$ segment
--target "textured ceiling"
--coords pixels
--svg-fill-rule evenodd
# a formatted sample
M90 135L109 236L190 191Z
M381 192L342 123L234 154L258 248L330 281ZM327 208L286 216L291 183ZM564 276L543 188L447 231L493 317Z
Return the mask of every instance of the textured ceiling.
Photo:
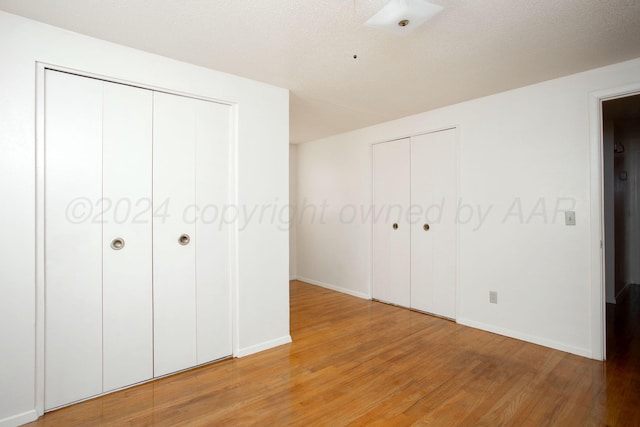
M291 89L291 142L303 142L525 85L633 58L640 57L640 0L431 0L445 7L443 11L412 34L400 37L364 26L364 22L386 4L385 0L0 0L0 9L77 32L195 64Z

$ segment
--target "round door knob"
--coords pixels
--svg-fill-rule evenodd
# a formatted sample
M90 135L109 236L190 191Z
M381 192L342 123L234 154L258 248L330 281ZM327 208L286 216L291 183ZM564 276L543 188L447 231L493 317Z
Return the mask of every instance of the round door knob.
M183 234L179 237L178 241L180 245L184 246L189 244L190 240L190 236L187 234Z
M125 242L123 238L116 238L112 240L110 245L113 250L120 250L124 248L125 244Z
M392 226L392 227L394 230L398 229L398 224L396 223L395 222Z
M424 224L423 227L424 231L429 231L430 227L429 224Z

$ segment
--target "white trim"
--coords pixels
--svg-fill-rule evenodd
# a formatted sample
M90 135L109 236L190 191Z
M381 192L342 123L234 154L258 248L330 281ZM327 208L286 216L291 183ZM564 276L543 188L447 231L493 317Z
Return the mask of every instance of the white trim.
M461 245L460 242L460 221L456 221L455 231L456 233L456 261L455 272L456 276L455 281L455 303L454 320L458 318L460 314L460 285L461 283L460 278L461 274L460 274L462 262L461 263L460 250ZM456 185L456 204L460 199L461 192L460 151L460 128L457 124L454 128L455 136L454 135L455 161Z
M289 281L299 280L297 278L297 277L298 276L293 275L289 277Z
M236 356L239 347L240 327L240 300L239 261L239 230L237 224L229 232L230 255L229 264L229 278L231 290L230 296L232 339L232 356ZM238 153L239 147L239 107L236 103L232 108L232 114L229 139L232 145L229 148L229 155L228 159L229 165L228 175L229 179L228 188L229 202L238 207L239 201L238 183L239 181Z
M240 348L236 351L234 356L238 358L244 357L253 354L276 347L281 345L288 344L292 342L291 335L287 335L282 337L278 338L254 345L244 348Z
M602 172L602 137L601 114L601 97L591 94L589 103L590 119L590 191L591 243L590 247L591 283L590 291L591 295L590 328L591 353L596 360L604 360L606 352L605 347L604 303L605 299L603 295L604 289L603 283L604 267L602 241L603 243L603 233Z
M555 341L544 338L499 327L463 318L456 320L458 324L512 338L543 346L589 358L593 358L592 352L587 348L581 348L568 345Z
M374 243L373 239L374 231L374 221L372 220L369 225L369 272L367 292L371 299L374 293L373 285L374 273L373 275L374 267ZM369 163L370 167L369 186L369 201L368 205L373 208L374 200L374 166L373 151L375 143L371 143L369 146Z
M370 294L358 292L345 288L333 285L323 282L303 277L298 276L297 280L310 284L322 287L328 289L346 294L360 298L364 299L371 300L372 298Z
M602 117L601 104L603 100L613 99L631 95L640 92L640 82L629 85L597 91L589 94L589 124L590 150L590 199L591 233L590 244L591 262L590 287L591 299L590 324L591 335L590 333L591 348L589 357L599 360L606 360L606 313L604 307L605 302L604 275L604 251L602 247L604 226L603 197L602 156Z
M45 65L37 61L36 66L36 115L35 119L36 143L36 177L35 181L36 185L35 192L36 196L35 205L36 212L35 235L35 281L36 302L35 311L35 375L34 392L35 410L38 416L42 416L44 412L45 372L45 321L44 317L45 311L45 291L44 276L45 270L44 247L45 229L44 231L45 193L44 189L45 177L44 145L45 125Z
M25 412L8 417L0 420L0 427L14 427L18 426L34 421L38 419L38 415L34 409L29 411Z
M35 357L35 379L34 388L35 412L39 417L45 413L45 261L44 241L45 237L45 223L44 219L45 209L45 94L45 70L50 70L64 72L80 76L142 88L164 93L187 97L231 106L231 119L229 149L229 201L238 204L238 170L237 161L239 116L237 103L136 83L116 78L36 61L36 115L35 119L36 137L36 213L35 228L36 232L35 251L36 292ZM230 231L230 295L232 342L232 356L236 356L238 351L237 347L239 339L239 297L238 228L236 227Z

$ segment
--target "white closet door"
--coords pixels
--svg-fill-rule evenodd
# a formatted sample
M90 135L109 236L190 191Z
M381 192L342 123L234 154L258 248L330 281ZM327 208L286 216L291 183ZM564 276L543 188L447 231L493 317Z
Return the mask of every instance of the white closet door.
M374 205L373 234L373 298L406 307L410 307L410 230L407 214L410 202L410 141L409 138L373 145L373 201Z
M103 123L103 195L105 204L103 218L103 364L104 392L149 379L153 377L152 270L151 184L152 172L152 91L104 82ZM118 250L118 238L125 245Z
M102 230L100 209L96 204L101 199L102 181L102 81L46 70L45 81L45 164L45 347L45 410L102 393Z
M210 102L194 100L196 117L196 129L195 164L196 176L196 205L200 208L197 216L195 248L196 252L197 334L197 363L200 364L231 355L232 351L229 273L229 224L221 220L221 215L229 201L228 177L229 173L230 106Z
M229 276L229 226L219 219L229 200L228 176L229 172L230 107L223 105L46 70L45 120L45 409L50 409L151 378L231 355L231 324Z
M411 203L423 212L423 220L413 224L411 234L411 308L450 318L455 318L456 259L457 236L456 232L457 183L455 130L452 129L418 136L411 138ZM429 230L424 230L427 223Z
M192 212L195 207L195 140L196 130L195 101L189 98L161 93L154 93L153 150L153 192L154 210L153 227L154 317L154 375L159 376L197 365L196 342L195 230ZM181 236L190 241L180 242Z

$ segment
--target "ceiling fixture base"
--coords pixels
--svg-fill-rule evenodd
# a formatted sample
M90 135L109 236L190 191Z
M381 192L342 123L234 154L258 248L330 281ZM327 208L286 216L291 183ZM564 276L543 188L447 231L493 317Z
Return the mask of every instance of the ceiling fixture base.
M443 8L442 6L430 3L424 0L392 0L364 24L367 26L383 30L396 35L405 35L414 31L428 20L440 12Z

